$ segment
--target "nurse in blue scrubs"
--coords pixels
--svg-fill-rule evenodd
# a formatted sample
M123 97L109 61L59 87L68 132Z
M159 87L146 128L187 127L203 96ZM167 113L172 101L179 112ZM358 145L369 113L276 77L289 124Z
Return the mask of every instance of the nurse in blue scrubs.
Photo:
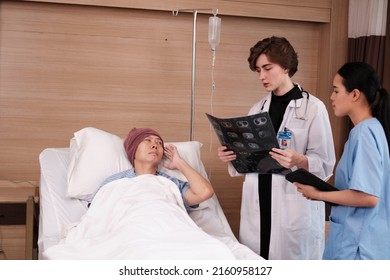
M354 124L354 128L350 131L349 138L344 147L344 151L336 169L335 186L340 191L326 192L321 192L310 186L295 183L298 190L308 199L328 201L339 205L332 207L330 218L330 229L324 252L323 259L390 259L390 158L389 154L390 132L390 104L388 92L381 86L375 70L369 65L361 62L348 63L341 67L335 76L333 82L334 88L331 99L335 115L339 117L348 116Z

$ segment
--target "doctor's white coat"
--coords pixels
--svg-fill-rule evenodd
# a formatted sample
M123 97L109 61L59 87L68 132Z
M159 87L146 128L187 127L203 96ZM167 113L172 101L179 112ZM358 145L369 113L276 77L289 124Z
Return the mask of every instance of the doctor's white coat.
M269 259L322 259L325 241L325 202L308 200L296 191L296 187L287 181L283 175L272 175L271 228L269 255ZM309 171L323 179L331 177L335 163L335 154L332 133L328 113L324 104L316 97L303 92L303 98L290 102L286 109L282 123L279 130L287 128L293 132L290 144L290 148L307 156L308 160ZM258 187L258 173L250 173L245 175L242 196L239 240L260 255L260 213ZM262 111L268 111L271 100L270 93L251 108L249 115L258 113ZM230 176L244 175L238 173L229 162L228 169Z

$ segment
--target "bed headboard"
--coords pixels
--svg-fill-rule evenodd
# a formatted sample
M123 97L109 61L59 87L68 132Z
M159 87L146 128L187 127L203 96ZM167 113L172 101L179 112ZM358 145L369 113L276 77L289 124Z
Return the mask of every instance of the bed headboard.
M157 0L137 4L120 1L45 1L0 1L1 24L0 61L0 179L39 181L39 153L47 147L67 147L74 132L84 127L95 127L125 137L131 127L153 127L161 133L166 141L188 141L190 136L192 17L192 13L183 13L174 18L172 11L181 7L175 6L177 1L164 1L164 6ZM210 113L222 117L245 115L253 103L265 94L254 73L250 72L246 60L250 47L261 38L272 35L287 36L298 52L300 63L295 79L327 103L334 69L344 62L347 41L346 30L347 1L287 1L280 1L275 5L269 5L273 1L260 0L248 2L242 1L187 1L188 6L218 8L222 23L221 42L217 49L214 74L215 90L211 96L211 71L212 55L207 35L209 14L198 14L197 30L196 89L194 139L203 143L202 159L235 234L238 229L242 178L229 178L225 167L216 156L216 149L219 143L204 113Z

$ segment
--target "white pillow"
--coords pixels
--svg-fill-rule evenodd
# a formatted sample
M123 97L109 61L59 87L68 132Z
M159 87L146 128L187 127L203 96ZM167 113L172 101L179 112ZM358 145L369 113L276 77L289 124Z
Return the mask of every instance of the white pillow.
M114 174L128 169L132 167L127 157L126 151L123 146L123 141L120 137L102 130L90 127L87 127L75 133L70 144L70 159L67 177L68 183L67 196L87 200L91 200L93 195L104 180L108 177ZM206 178L208 178L203 165L200 159L200 150L202 143L195 141L190 141L186 142L169 142L164 144L172 144L176 146L180 155L185 161ZM177 170L170 170L160 165L160 170L181 180L186 181L186 179L182 173Z
M81 199L90 200L97 189L106 178L111 175L124 170L129 169L131 165L127 157L123 144L123 140L119 137L113 134L91 127L87 127L76 132L70 143L70 159L67 176L68 182L67 196Z

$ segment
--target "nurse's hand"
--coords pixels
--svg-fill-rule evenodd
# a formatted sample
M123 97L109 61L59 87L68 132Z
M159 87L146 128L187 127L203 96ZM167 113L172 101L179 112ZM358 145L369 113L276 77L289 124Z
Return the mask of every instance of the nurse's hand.
M290 149L284 149L284 150L276 148L273 148L271 152L269 153L273 159L274 159L279 162L278 163L284 167L289 169L295 166L308 170L308 160L306 156L295 151Z
M226 146L222 146L217 149L217 154L221 161L227 163L231 161L236 159L236 155L234 151L229 150L225 150L228 148Z
M310 200L321 200L321 191L312 186L303 184L296 182L292 183L296 186L298 192L302 193L302 196Z

